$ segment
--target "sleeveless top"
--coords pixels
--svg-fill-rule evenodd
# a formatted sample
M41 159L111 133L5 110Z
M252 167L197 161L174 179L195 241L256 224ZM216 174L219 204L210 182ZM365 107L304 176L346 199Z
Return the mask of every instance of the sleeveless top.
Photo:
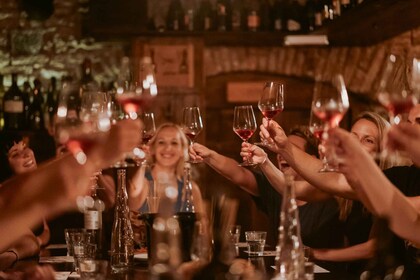
M181 207L182 203L182 196L183 180L178 180L177 178L177 182L178 196L176 202L174 206L174 213L177 213ZM147 202L147 198L139 209L139 213L147 213L149 212L149 208ZM154 180L151 173L150 172L146 172L145 174L145 178L150 181L154 181Z

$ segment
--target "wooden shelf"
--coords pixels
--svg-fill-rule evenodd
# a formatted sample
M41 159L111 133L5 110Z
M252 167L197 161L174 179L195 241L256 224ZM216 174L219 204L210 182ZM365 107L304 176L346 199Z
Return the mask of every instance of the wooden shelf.
M365 0L364 2L333 21L329 24L310 34L318 34L327 35L331 46L364 46L373 45L420 26L420 17L418 16L419 0ZM197 32L181 31L175 32L167 31L163 32L145 31L146 25L144 15L140 21L117 20L119 16L127 16L127 13L113 13L112 20L107 21L94 13L94 11L104 11L97 8L92 10L92 14L84 19L84 33L99 40L130 40L136 37L193 37L202 38L205 45L250 46L280 46L284 44L284 36L297 33L283 32L263 32L229 31ZM132 13L131 18L137 15ZM111 4L107 9L113 8ZM121 11L121 3L119 9Z

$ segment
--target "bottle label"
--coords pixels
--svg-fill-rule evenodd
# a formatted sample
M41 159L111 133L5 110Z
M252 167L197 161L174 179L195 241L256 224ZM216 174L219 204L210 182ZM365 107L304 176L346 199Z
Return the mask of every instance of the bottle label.
M4 103L4 112L7 113L23 113L24 109L24 105L23 101L10 100L6 100Z
M278 31L281 30L282 30L282 22L280 18L276 18L278 19L275 19L274 25L274 29Z
M84 213L84 225L85 229L94 230L100 229L99 228L99 211L91 210L89 210Z
M248 21L248 27L251 29L256 29L259 25L259 18L257 14L255 13L253 13L249 15L247 19Z
M341 0L341 4L344 5L349 5L350 4L350 0Z
M323 17L322 13L318 12L316 13L315 14L315 26L319 27L322 26Z
M204 18L204 30L210 30L211 26L211 18L207 16L207 17Z

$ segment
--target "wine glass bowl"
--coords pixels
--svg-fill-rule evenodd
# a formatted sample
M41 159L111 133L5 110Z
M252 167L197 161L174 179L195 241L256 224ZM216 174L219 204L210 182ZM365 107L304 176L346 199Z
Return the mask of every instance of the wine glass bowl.
M143 114L143 125L142 143L143 145L147 145L151 138L155 135L156 129L154 114L153 112L147 112Z
M198 135L203 129L203 126L202 119L199 107L195 106L191 107L185 107L183 111L183 113L182 128L184 133L190 141L190 142L191 147L194 143L195 139ZM192 163L199 163L203 161L199 160L194 160L190 159L189 162Z
M334 162L329 162L326 158L324 153L325 151L325 142L328 138L328 129L337 127L347 111L349 107L349 101L347 92L342 74L334 74L331 81L316 81L314 89L314 92L311 109L311 115L309 127L310 131L314 134L315 137L320 137L321 143L319 147L319 151L323 162L323 166L319 172L333 172L337 171ZM330 158L335 158L335 152L332 150L329 151Z
M247 142L252 136L256 132L257 126L255 116L253 109L251 105L246 105L244 106L235 106L234 110L233 131L241 138L243 142ZM255 164L248 159L238 165L242 166L254 166Z
M274 117L282 112L284 108L284 88L283 84L276 82L270 82L264 83L263 91L260 98L258 103L258 107L261 112L268 122L269 123ZM255 143L253 144L269 147L270 145L265 139L261 142Z
M415 58L413 61L411 80L408 74L408 69L406 61L402 57L391 54L387 58L383 72L380 81L377 94L377 99L382 106L388 111L389 119L391 124L398 124L402 121L406 121L410 110L418 103L418 94L420 75L420 68L419 61Z
M263 89L263 92L258 103L258 107L261 112L265 118L269 121L284 110L284 88L283 84L275 82L266 82Z
M84 164L87 159L86 152L90 150L94 145L99 143L103 140L111 125L110 115L108 111L109 96L105 93L101 92L84 91L80 99L79 85L74 84L64 86L60 93L58 105L55 131L58 144L66 145L67 149L73 154L79 164Z

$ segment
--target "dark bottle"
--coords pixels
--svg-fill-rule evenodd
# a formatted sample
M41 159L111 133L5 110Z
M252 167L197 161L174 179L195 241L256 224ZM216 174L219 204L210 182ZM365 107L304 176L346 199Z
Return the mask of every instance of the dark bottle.
M247 26L249 31L255 31L259 30L260 26L260 6L259 1L255 0L252 0L248 7L247 24Z
M33 95L34 97L32 102L29 106L28 114L28 118L27 122L29 130L34 131L44 130L45 128L44 115L43 104L43 100L41 88L41 83L38 79L34 79L34 88Z
M306 14L306 18L304 26L304 30L307 32L311 32L315 30L316 26L315 21L316 23L316 5L315 0L308 0L305 7Z
M345 13L351 9L355 6L355 1L353 0L342 0L340 1L341 5L341 12L342 14Z
M0 101L1 105L4 97L5 91L5 90L3 82L3 75L0 74ZM4 126L3 110L3 106L0 106L0 130L2 130Z
M188 72L188 65L187 61L188 59L187 57L188 55L186 50L183 50L182 55L181 63L179 67L179 73L182 74L187 74Z
M179 31L184 29L184 12L181 1L179 0L172 0L169 6L169 8L167 16L167 22L166 27L167 25L168 30L175 31Z
M263 31L273 31L273 23L272 25L273 19L273 8L268 0L263 0L260 5L259 13L260 23L260 30Z
M81 68L81 73L80 86L82 91L91 90L98 90L99 86L96 82L93 77L92 68L92 62L89 58L85 58L82 63Z
M284 15L285 9L284 0L276 0L275 4L274 2L273 13L273 27L274 31L280 31L284 29L285 27L284 19Z
M48 90L46 102L44 109L44 117L45 123L49 130L52 130L54 123L54 117L56 112L57 104L57 90L56 85L57 87L57 82L55 77L51 77L50 84Z
M217 30L222 31L231 30L231 9L230 2L226 0L218 0L217 3Z
M320 0L315 0L315 15L314 21L315 29L322 27L323 23L323 8L322 1Z
M288 15L287 22L287 30L293 32L298 32L302 31L302 26L303 20L305 16L304 8L300 3L298 0L292 0L291 2L290 0L287 10Z
M214 26L214 15L213 11L212 6L209 0L203 0L201 3L198 13L197 19L197 27L199 30L206 31L212 30Z
M4 127L4 130L24 130L26 121L25 122L24 100L24 96L22 92L19 88L17 84L17 74L13 73L12 76L12 85L5 94L3 100Z
M243 2L245 1L241 0L233 0L232 5L232 12L231 23L232 29L233 31L237 31L245 29L246 25L247 18L245 6Z
M197 15L196 8L194 1L190 0L189 0L185 2L185 12L184 21L185 29L189 31L193 31L197 29L196 22Z

